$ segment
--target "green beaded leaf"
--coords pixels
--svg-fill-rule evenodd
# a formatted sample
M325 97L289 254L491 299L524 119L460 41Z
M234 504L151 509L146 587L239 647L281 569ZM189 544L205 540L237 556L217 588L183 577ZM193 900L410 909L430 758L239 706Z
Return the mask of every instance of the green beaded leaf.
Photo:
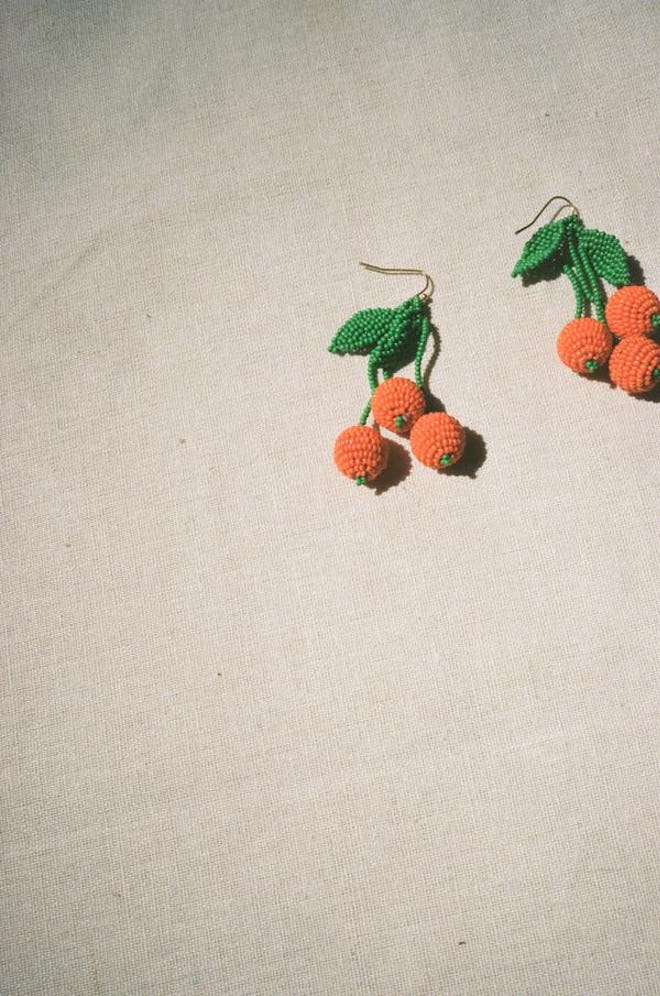
M592 264L598 276L614 286L620 287L631 283L631 277L627 255L618 239L614 236L598 230L582 229L579 234L580 244L587 253Z
M359 355L365 355L372 350L387 331L398 309L384 308L374 308L360 311L354 314L337 332L328 348L330 352L342 355L348 354Z
M415 325L413 317L409 312L397 309L398 313L394 317L389 327L374 349L374 354L379 366L388 365L398 366L414 332Z
M567 218L547 224L537 230L524 246L522 254L515 266L512 273L513 278L528 273L536 269L549 260L558 253L562 245Z

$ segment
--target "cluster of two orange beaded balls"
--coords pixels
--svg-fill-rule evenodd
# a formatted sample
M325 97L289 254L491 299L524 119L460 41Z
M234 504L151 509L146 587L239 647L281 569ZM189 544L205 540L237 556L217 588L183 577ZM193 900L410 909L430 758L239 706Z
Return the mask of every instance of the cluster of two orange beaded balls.
M383 428L399 436L408 436L413 455L425 466L439 470L448 468L460 459L465 447L465 429L455 418L443 412L429 412L422 377L422 360L431 331L429 308L433 286L431 278L421 270L386 269L362 263L365 267L379 272L419 274L427 279L424 291L395 308L366 309L355 314L337 332L328 349L335 354L368 355L368 377L371 395L358 423L342 431L334 443L334 461L340 472L359 485L373 482L382 474L388 464L389 442L378 430ZM414 353L415 381L392 375L402 365ZM376 426L365 425L371 411ZM383 372L383 381L378 383L378 370Z

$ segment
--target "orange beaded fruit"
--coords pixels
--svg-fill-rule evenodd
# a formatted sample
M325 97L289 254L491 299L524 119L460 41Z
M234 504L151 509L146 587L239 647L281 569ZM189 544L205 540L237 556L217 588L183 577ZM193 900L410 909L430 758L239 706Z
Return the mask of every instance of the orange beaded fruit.
M576 372L582 374L590 374L606 363L612 350L614 340L610 331L603 323L588 317L574 318L560 332L557 341L557 351L562 362Z
M630 336L622 339L615 347L610 358L609 368L611 379L616 386L631 394L639 394L648 392L660 382L660 345L653 340L643 335Z
M654 292L644 286L626 285L617 290L609 299L606 305L605 314L606 321L610 329L617 337L622 338L633 335L645 335L651 332L658 323L657 319L660 315L660 300Z
M360 485L375 479L382 473L387 464L387 442L376 429L365 425L356 425L343 430L336 439L334 447L334 461L340 472Z
M453 417L445 413L433 412L422 416L415 422L410 434L410 443L413 454L423 465L440 470L451 466L461 458L465 448L466 436L464 427Z
M393 377L382 382L376 389L372 397L372 410L375 421L381 426L393 432L403 435L407 434L415 423L424 413L426 409L426 401L422 390L412 381L406 378L398 377Z

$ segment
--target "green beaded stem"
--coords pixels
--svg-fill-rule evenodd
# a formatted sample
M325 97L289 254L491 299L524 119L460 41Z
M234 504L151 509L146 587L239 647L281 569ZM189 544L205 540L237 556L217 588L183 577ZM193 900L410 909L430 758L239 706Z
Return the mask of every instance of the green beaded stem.
M371 399L369 399L359 419L358 424L361 425L365 425L369 417L371 410Z
M575 318L580 318L583 316L584 302L584 295L579 280L568 264L564 264L563 271L570 281L572 285L575 296L576 304Z
M368 380L372 395L378 385L378 379L377 375L378 365L378 357L376 353L372 353L368 362Z
M371 359L368 365L368 378L372 394L378 385L377 378L377 369L372 369ZM363 425L367 422L371 409L371 397L362 412L358 424ZM389 380L392 376L392 371L388 369L382 369L383 380Z
M601 288L599 280L589 256L578 243L577 251L580 262L583 268L584 273L592 291L591 301L594 307L597 317L600 322L604 323L605 319L604 306L605 302L605 298Z
M586 254L580 247L575 227L571 226L568 231L568 249L574 275L578 281L583 295L583 314L586 309L587 300L593 306L600 321L604 320L604 301L597 277Z
M589 275L584 266L575 229L571 228L568 233L568 244L571 261L574 271L580 282L586 300L585 307L587 302L593 303L594 290Z
M425 393L421 367L423 358L431 331L431 325L427 314L422 315L421 332L416 351L414 366L414 375L417 386Z

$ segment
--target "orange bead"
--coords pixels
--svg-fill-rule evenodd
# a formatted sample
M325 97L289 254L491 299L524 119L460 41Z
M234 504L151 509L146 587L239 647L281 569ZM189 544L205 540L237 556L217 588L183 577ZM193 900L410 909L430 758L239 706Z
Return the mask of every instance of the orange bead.
M334 461L340 472L358 484L363 484L377 478L386 467L388 454L386 441L375 428L364 425L356 425L343 430L336 439L334 447Z
M393 377L382 382L376 389L372 397L372 410L375 421L381 426L393 432L403 435L408 433L414 424L424 413L426 409L426 401L422 390L412 381L406 378Z
M445 413L434 412L421 416L415 423L410 434L410 443L413 454L423 465L440 470L447 468L459 460L465 448L466 436L464 427L453 417Z
M653 340L642 335L624 337L615 347L610 358L609 371L613 383L623 390L631 394L639 394L649 392L660 380L660 345Z
M560 332L557 341L557 351L562 362L576 372L582 374L594 373L598 368L606 363L613 347L613 337L606 325L592 318L585 317L573 319Z
M608 326L617 337L622 338L632 335L644 335L650 333L654 326L654 317L660 315L660 300L653 291L643 286L627 285L616 291L609 299L606 305L605 315Z

